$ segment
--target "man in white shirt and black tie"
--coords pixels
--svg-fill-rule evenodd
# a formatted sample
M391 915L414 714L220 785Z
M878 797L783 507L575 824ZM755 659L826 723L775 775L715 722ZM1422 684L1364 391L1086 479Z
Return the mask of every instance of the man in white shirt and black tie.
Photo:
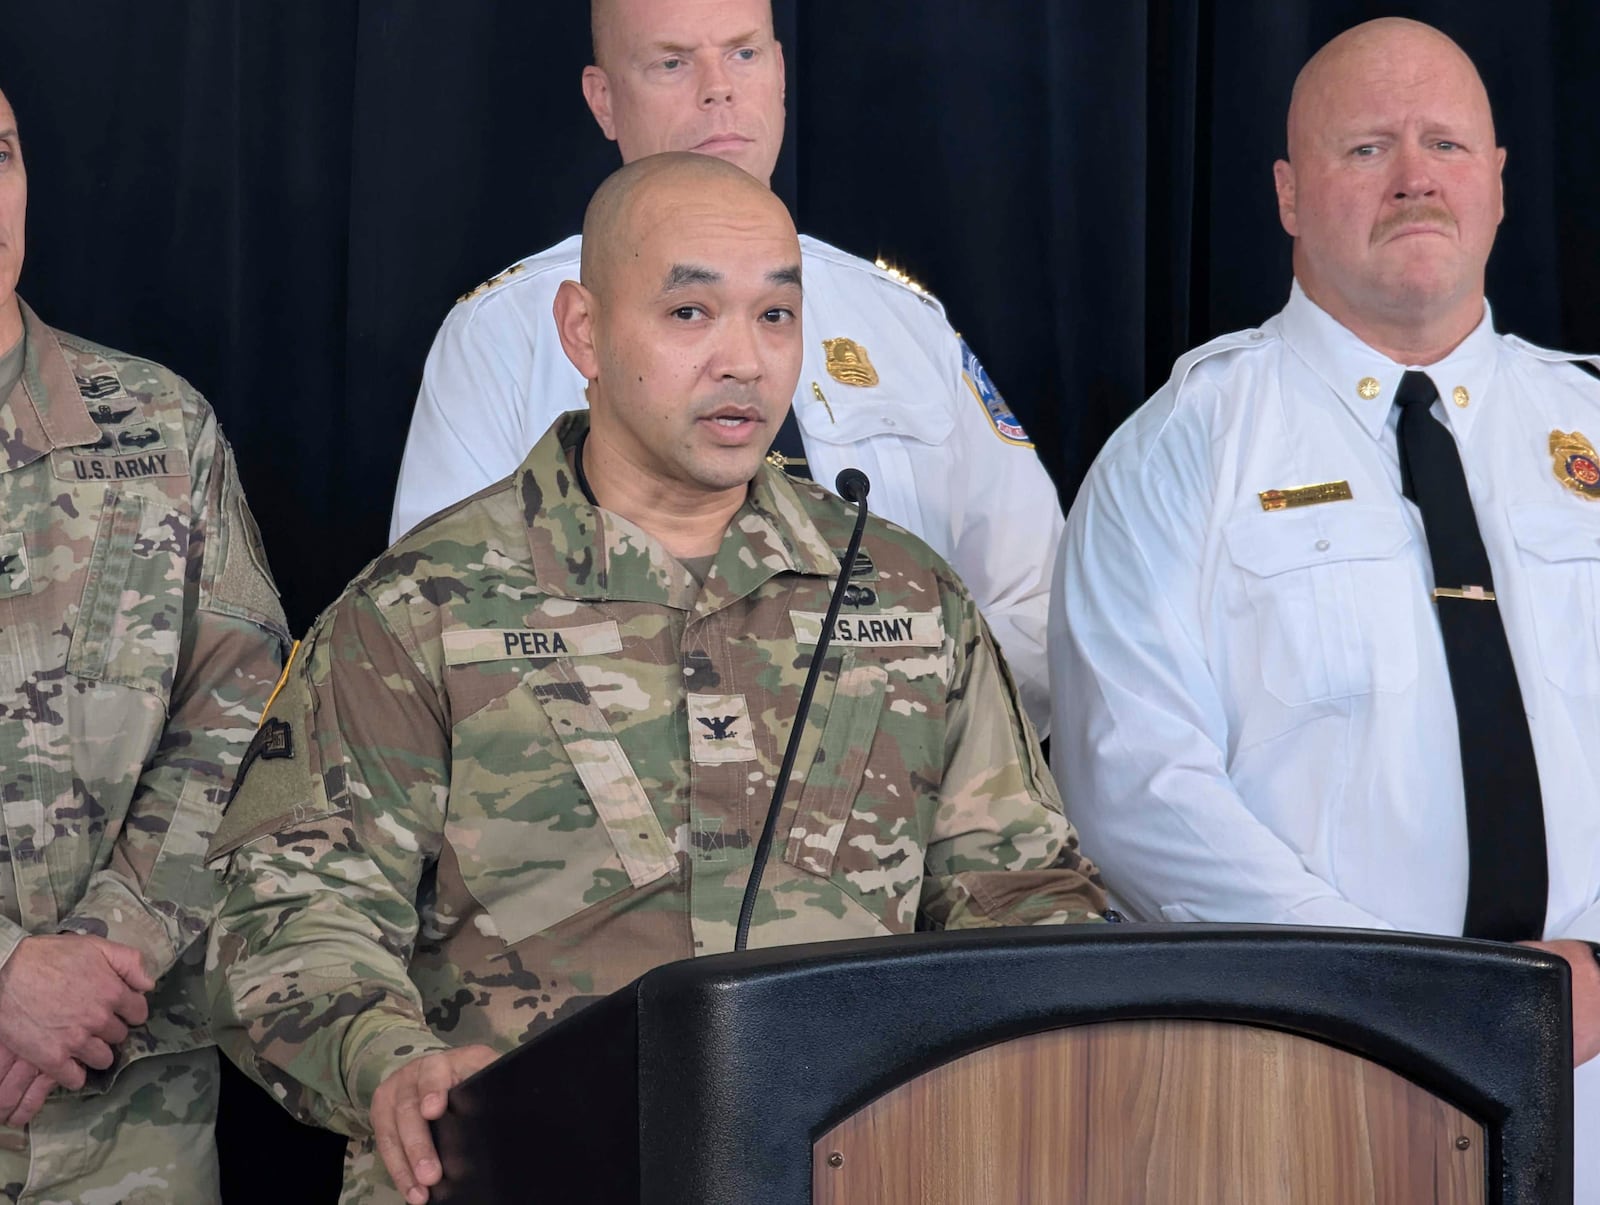
M1281 221L1294 240L1295 281L1287 307L1260 328L1223 337L1181 358L1167 384L1110 440L1070 512L1049 625L1058 778L1115 897L1140 918L1389 928L1525 942L1562 955L1572 967L1578 1134L1576 1200L1600 1201L1600 1148L1585 1140L1600 1111L1600 965L1600 814L1592 764L1600 743L1600 456L1600 386L1579 358L1495 333L1484 295L1484 269L1503 211L1502 164L1487 96L1471 60L1441 32L1414 22L1386 18L1334 38L1301 71L1289 110L1287 159L1274 165Z

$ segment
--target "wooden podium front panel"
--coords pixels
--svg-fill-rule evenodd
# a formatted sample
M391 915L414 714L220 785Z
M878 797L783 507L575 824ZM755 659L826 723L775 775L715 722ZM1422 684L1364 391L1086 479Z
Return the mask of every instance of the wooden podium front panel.
M1108 1023L1051 1031L974 1052L901 1085L840 1123L814 1145L813 1201L822 1205L1481 1205L1486 1199L1484 1129L1460 1111L1380 1065L1314 1040L1251 1026L1194 1021Z

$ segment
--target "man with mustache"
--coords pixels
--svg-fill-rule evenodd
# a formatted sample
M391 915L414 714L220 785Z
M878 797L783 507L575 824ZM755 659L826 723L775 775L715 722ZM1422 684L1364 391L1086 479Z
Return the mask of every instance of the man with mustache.
M1586 479L1600 431L1600 388L1581 359L1495 333L1484 295L1484 270L1502 214L1502 164L1488 99L1470 59L1441 32L1408 20L1365 23L1331 41L1300 72L1288 112L1288 159L1274 165L1281 222L1293 239L1294 282L1287 308L1260 328L1218 339L1179 360L1170 382L1110 440L1071 510L1050 626L1060 782L1117 898L1143 919L1274 922L1388 928L1524 942L1558 953L1571 965L1579 1138L1577 1201L1600 1201L1600 1148L1589 1139L1600 1111L1600 991L1600 809L1588 784L1600 738L1600 489Z
M804 359L802 253L786 209L764 184L714 156L670 154L636 160L601 186L586 215L580 279L562 282L554 306L560 343L588 384L589 408L562 415L509 478L421 524L380 557L318 621L262 728L284 756L251 766L212 849L230 862L211 975L218 1042L297 1116L351 1134L344 1202L423 1202L441 1174L423 1119L440 1117L449 1088L473 1070L661 963L729 949L761 827L855 517L845 502L764 462ZM849 570L851 589L825 659L751 928L752 947L948 928L1090 920L1103 904L984 621L948 566L912 535L874 518Z
M904 278L812 238L801 238L808 342L787 421L771 438L774 462L807 479L829 485L844 466L860 467L872 480L874 510L918 535L953 565L972 591L1017 676L1028 713L1043 734L1048 729L1049 705L1043 643L1051 572L1062 523L1059 498L1031 443L970 348L952 330L938 301ZM577 268L581 242L576 236L513 265L460 301L443 323L428 357L399 478L390 535L395 540L425 517L507 475L560 412L584 404L584 382L563 353L550 315L557 288ZM662 151L696 151L733 163L769 183L784 135L784 50L775 39L770 0L593 0L594 63L583 71L584 96L605 136L617 142L624 162Z

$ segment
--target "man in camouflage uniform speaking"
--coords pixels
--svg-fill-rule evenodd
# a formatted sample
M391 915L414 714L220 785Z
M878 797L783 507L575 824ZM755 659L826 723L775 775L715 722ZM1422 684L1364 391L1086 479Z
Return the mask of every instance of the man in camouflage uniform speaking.
M800 246L783 203L741 169L705 155L678 154L639 159L603 184L586 215L582 280L561 286L555 316L565 351L590 382L591 409L560 418L512 476L424 522L367 569L320 620L265 723L275 749L252 765L212 849L231 863L211 953L215 1025L226 1050L299 1116L355 1135L346 1168L345 1202L423 1202L440 1174L423 1119L440 1115L450 1085L543 1029L662 962L730 949L753 850L854 514L840 499L762 463L793 392L802 355ZM1103 897L1065 819L1005 666L971 598L939 557L901 529L871 523L811 714L751 934L753 946L899 933L915 928L1063 922L1095 917Z
M51 330L14 293L23 258L26 180L13 112L0 96L0 1126L0 1201L202 1205L219 1199L213 1140L218 1070L206 1027L200 964L217 885L203 867L205 849L287 650L287 632L231 456L210 406L189 385L160 366Z

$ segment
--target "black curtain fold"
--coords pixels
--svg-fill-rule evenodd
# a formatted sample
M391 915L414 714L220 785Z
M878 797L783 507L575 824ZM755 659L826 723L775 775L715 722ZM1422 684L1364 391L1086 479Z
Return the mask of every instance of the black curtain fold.
M0 14L0 84L18 112L31 190L24 294L56 326L167 362L208 394L234 443L294 627L301 630L383 544L394 480L426 349L454 298L509 263L577 230L587 196L618 160L585 111L578 84L588 53L587 5L513 0L9 0ZM1275 313L1287 296L1290 259L1271 184L1297 68L1327 38L1362 19L1395 13L1431 21L1456 37L1481 66L1507 148L1507 216L1488 278L1499 326L1547 344L1600 350L1600 315L1591 281L1600 253L1600 169L1592 145L1600 4L1570 0L774 0L788 64L788 134L774 185L806 232L905 269L940 297L1030 431L1067 501L1109 432L1166 377L1182 350ZM328 1200L339 1171L327 1152L286 1157L271 1103L235 1089L225 1136L230 1202L291 1172L308 1177L295 1199Z

